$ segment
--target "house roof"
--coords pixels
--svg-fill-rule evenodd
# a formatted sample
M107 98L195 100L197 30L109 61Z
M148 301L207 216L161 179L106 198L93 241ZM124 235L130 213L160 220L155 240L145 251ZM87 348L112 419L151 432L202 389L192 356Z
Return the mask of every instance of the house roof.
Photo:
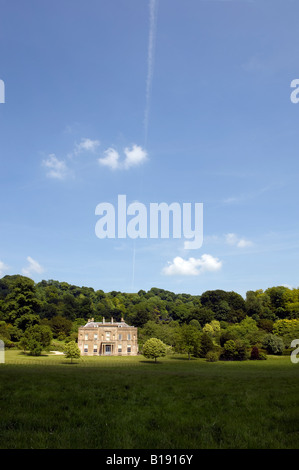
M83 327L83 328L87 328L108 327L115 326L119 328L124 327L130 328L130 325L126 324L124 321L120 322L107 322L103 323L99 322L93 322L91 321L87 323Z

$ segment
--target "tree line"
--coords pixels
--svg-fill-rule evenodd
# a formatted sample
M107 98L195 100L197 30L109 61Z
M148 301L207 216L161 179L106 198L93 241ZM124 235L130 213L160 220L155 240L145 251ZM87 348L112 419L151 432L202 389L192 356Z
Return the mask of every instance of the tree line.
M104 317L108 322L112 316L118 322L122 317L130 325L139 327L140 348L150 337L155 337L174 350L201 357L209 352L234 357L242 357L242 349L258 347L267 350L265 341L281 340L285 348L289 346L290 339L294 339L299 332L299 289L282 286L272 287L265 290L248 291L245 298L233 291L209 290L199 295L183 293L178 294L154 287L147 291L141 290L136 293L127 293L116 291L106 292L88 287L81 287L54 280L44 280L38 283L27 277L19 275L7 276L0 279L0 338L4 340L7 346L23 345L24 348L28 347L28 338L38 331L39 338L46 337L44 344L57 340L76 342L78 327L84 325L90 317L100 322Z

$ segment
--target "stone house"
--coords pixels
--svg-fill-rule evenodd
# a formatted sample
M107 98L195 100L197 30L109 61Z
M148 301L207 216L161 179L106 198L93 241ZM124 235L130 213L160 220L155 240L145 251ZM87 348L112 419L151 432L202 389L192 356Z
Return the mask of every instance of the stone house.
M107 355L119 356L138 355L138 347L137 328L127 325L122 318L120 322L115 322L112 317L110 322L106 322L104 318L102 322L94 322L94 319L88 320L87 324L79 328L78 333L78 346L82 356L100 356Z

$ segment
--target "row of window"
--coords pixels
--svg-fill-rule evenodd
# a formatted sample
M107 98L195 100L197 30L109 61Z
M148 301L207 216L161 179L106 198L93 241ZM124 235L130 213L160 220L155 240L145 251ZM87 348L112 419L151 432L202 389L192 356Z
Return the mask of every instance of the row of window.
M125 335L121 334L118 334L118 341L125 340ZM111 337L110 336L110 332L106 332L106 341L110 341ZM127 340L132 340L132 336L129 332L127 335ZM94 338L93 338L96 342L98 339L98 334L94 334ZM88 340L89 338L89 336L87 332L85 335L85 340ZM134 336L134 341L135 339L135 334Z
M94 345L93 350L94 353L97 353L98 351L97 345ZM122 345L118 345L118 353L122 353ZM88 353L88 345L85 344L84 347L84 352L87 353ZM131 353L131 345L128 345L127 348L127 353ZM109 349L109 352L111 352L111 349Z

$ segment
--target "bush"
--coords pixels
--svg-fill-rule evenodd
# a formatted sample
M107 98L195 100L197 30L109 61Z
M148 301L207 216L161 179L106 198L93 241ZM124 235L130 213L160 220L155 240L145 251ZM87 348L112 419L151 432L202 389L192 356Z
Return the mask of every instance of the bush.
M267 359L267 355L264 352L260 351L258 347L256 346L254 346L251 351L250 359L253 360L263 360Z
M282 339L282 338L272 334L267 334L269 335L266 335L263 342L263 346L264 346L268 354L280 355L283 353L284 349L284 343Z
M259 360L266 360L267 358L267 357L266 353L265 353L261 351L260 350L259 356Z
M36 356L40 356L42 352L43 348L42 344L37 340L33 338L30 338L27 342L27 347L29 351L30 355Z
M285 348L282 354L284 356L290 356L294 349L292 348Z
M237 360L241 361L246 360L249 358L249 354L247 350L246 343L240 340L232 341L234 340L229 340L227 341L226 341L223 347L220 359L227 360Z
M258 360L259 358L259 349L255 346L254 346L251 351L250 359L253 360Z
M245 360L249 359L249 354L246 343L245 341L237 340L236 341L236 350L237 348L236 360L242 361Z
M206 361L209 362L217 362L219 359L219 354L215 351L209 351L206 356Z

